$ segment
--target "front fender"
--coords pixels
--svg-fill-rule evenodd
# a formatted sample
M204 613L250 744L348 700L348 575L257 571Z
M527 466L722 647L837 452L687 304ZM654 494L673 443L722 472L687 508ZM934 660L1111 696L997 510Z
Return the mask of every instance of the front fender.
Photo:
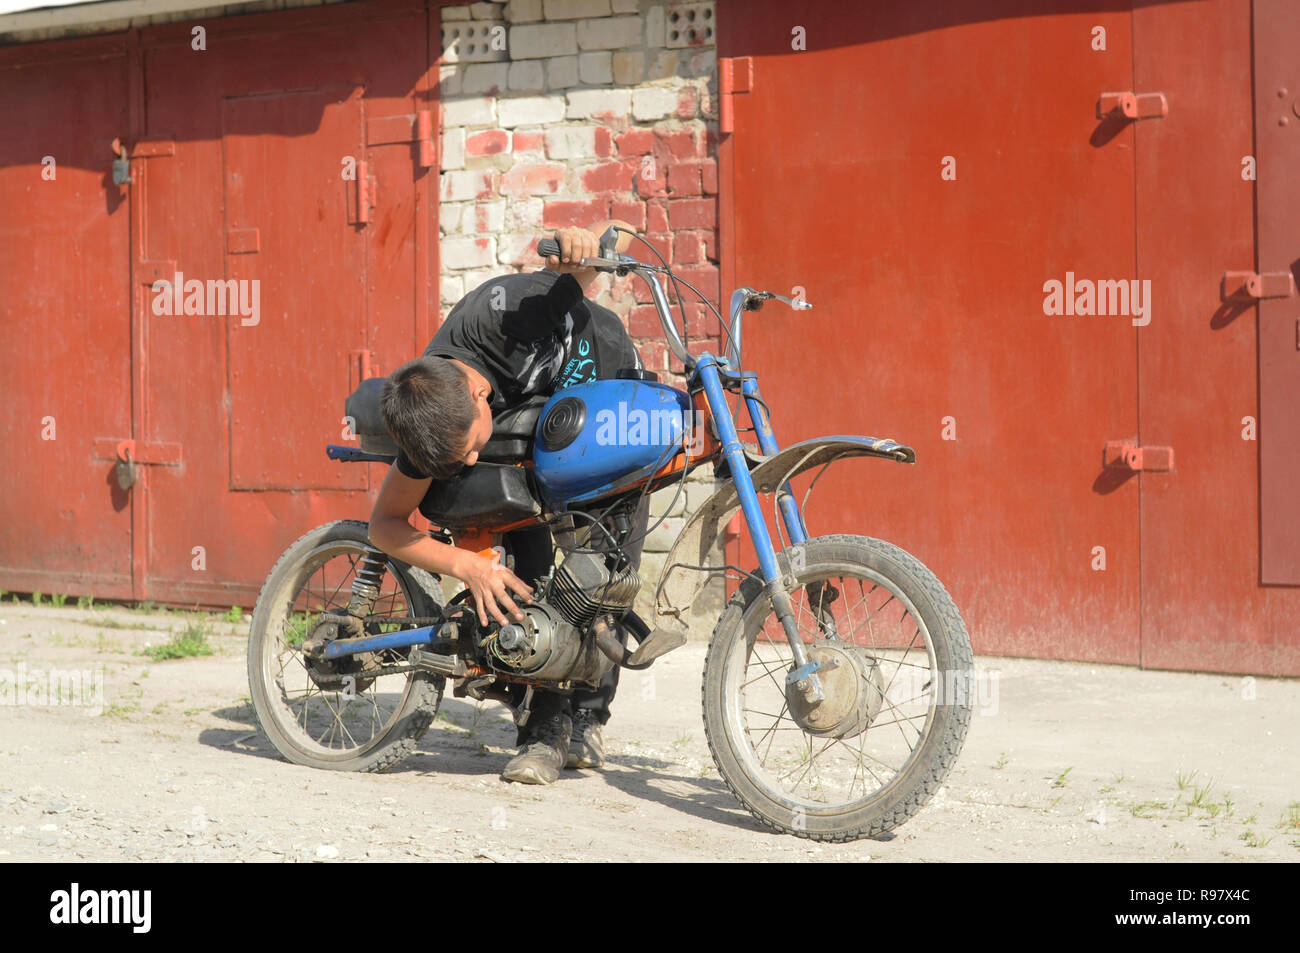
M727 478L706 502L689 517L683 530L668 553L655 595L655 616L675 616L680 621L713 575L682 567L702 566L711 558L725 527L740 508L739 495L733 480ZM841 459L853 457L877 457L910 464L915 463L915 450L889 439L847 435L836 435L803 441L787 447L770 457L752 457L749 465L751 477L758 493L772 493L785 482L806 471Z

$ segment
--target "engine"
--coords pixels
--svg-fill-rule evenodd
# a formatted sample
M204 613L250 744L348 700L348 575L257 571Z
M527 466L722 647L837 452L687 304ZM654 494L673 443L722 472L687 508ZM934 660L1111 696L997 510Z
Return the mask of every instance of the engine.
M568 554L541 585L542 597L524 608L525 618L484 634L480 646L490 666L506 673L545 681L576 681L596 685L614 663L599 646L591 628L606 615L620 616L632 606L640 586L640 577L630 565L613 555L579 550Z

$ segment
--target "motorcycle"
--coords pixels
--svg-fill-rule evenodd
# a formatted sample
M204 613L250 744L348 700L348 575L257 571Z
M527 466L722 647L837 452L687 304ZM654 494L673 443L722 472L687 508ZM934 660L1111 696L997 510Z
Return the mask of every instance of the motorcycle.
M369 541L366 522L345 519L317 527L292 544L273 567L252 614L248 663L250 693L260 725L278 752L291 762L326 769L382 772L412 752L438 711L448 680L455 696L502 701L524 725L534 691L595 686L612 665L643 670L684 642L683 617L709 582L724 574L736 582L710 638L703 675L703 722L719 774L743 806L762 824L784 833L828 842L882 835L918 813L944 781L962 748L972 710L972 654L964 622L941 582L913 555L884 540L846 533L809 537L804 517L809 494L827 465L857 456L914 465L914 450L890 439L838 434L779 447L756 375L742 367L742 317L775 299L802 311L808 302L742 286L732 294L726 323L712 303L668 267L615 251L612 228L586 266L647 281L669 348L685 367L685 389L669 386L645 370L569 387L499 415L477 463L449 481L434 482L419 507L436 539L509 560L502 534L543 524L551 530L558 555L518 622L481 624L467 591L445 600L439 577L386 555ZM714 465L715 491L691 516L668 555L654 593L654 627L632 610L642 581L624 551L636 529L633 518L645 494L677 484L705 463ZM365 381L346 402L360 445L326 447L335 461L392 463L397 451L378 414L381 377ZM691 354L680 335L661 279L691 289L717 316L727 336L725 355ZM709 563L738 511L758 559L751 572ZM757 447L740 442L740 412L747 413ZM801 502L791 480L817 470ZM539 255L559 254L554 239L544 239ZM775 543L761 497L772 501Z

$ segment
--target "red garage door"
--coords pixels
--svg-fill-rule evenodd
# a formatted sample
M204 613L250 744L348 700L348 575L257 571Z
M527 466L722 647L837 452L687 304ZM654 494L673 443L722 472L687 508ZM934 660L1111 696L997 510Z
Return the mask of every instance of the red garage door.
M783 442L831 432L892 436L918 448L917 467L858 462L830 469L809 504L811 532L860 532L892 540L918 555L946 582L968 622L976 651L1135 663L1139 661L1138 482L1101 467L1104 443L1138 434L1137 330L1128 317L1047 315L1045 283L1132 279L1135 259L1133 129L1097 123L1097 93L1133 85L1129 12L1109 10L1026 16L1024 3L814 4L799 8L766 0L720 11L720 54L752 59L752 90L733 95L735 134L723 137L725 286L743 283L784 291L802 285L815 310L803 314L770 307L750 321L746 366L758 372ZM1105 52L1092 49L1093 27L1105 29Z
M280 551L311 526L336 518L364 518L370 510L371 465L340 465L325 458L324 445L344 441L343 401L360 376L384 372L424 346L436 306L436 165L422 112L436 117L428 13L422 4L392 1L207 21L204 50L195 50L190 23L151 28L131 37L131 56L91 59L75 44L46 44L3 54L4 60L40 58L40 66L6 69L0 92L9 122L25 131L21 143L6 138L0 174L6 210L4 283L7 377L20 397L10 447L33 464L33 478L5 497L1 585L214 605L249 604ZM139 472L130 490L116 489L111 459L94 457L127 437ZM110 142L116 136L128 145L132 182L119 188L109 180ZM40 155L59 157L58 181L42 192ZM57 418L58 441L40 442L41 419Z
M784 440L842 431L894 436L918 447L917 468L850 465L824 479L809 513L813 532L848 530L892 538L933 566L964 610L977 651L1269 674L1300 674L1300 567L1294 486L1300 475L1295 298L1271 298L1255 303L1220 300L1224 272L1256 270L1285 279L1294 262L1296 118L1292 4L1241 0L1202 3L1080 4L956 3L818 5L793 14L775 2L723 7L720 49L752 87L731 97L736 133L723 139L725 283L804 288L817 309L805 315L766 309L747 333L748 365L761 373ZM1106 285L1108 314L1049 315L1043 288L1051 280L1093 291L1095 313ZM1104 93L1133 92L1151 118L1097 121L1098 98ZM1143 470L1102 466L1105 443L1143 447ZM1252 245L1257 161L1259 254Z
M0 111L6 128L0 135L0 325L0 373L6 409L0 424L4 439L3 491L0 495L0 586L19 591L95 592L109 598L131 596L131 495L117 485L103 438L133 436L129 272L130 213L126 188L112 184L110 143L127 129L128 64L122 41L63 43L58 57L26 47L0 51Z

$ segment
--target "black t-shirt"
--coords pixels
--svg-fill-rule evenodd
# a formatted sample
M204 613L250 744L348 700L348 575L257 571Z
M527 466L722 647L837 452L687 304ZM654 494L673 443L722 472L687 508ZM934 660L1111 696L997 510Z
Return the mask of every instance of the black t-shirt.
M545 271L492 278L469 293L454 307L423 354L457 359L484 375L492 389L490 404L494 416L525 402L532 396L549 394L576 384L615 377L620 370L642 367L639 355L617 315L586 298L580 285L572 275ZM414 479L428 479L400 451L394 463L402 474Z

